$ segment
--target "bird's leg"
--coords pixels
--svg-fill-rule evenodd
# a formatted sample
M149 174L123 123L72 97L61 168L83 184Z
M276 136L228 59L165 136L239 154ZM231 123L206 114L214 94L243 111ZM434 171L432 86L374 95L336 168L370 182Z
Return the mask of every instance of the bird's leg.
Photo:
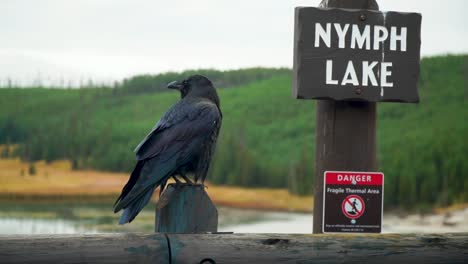
M159 195L160 198L161 196L163 191L167 183L167 180L166 180L162 182L160 186Z
M206 176L205 174L203 177L202 175L201 182L201 183L204 188L209 189L207 188L209 187L204 184Z
M203 177L202 175L201 180L201 184L204 188L208 188L204 183L204 181L206 177L207 176ZM195 182L195 184L197 184L200 177L198 174L195 174L194 178Z
M201 184L204 188L208 189L208 186L204 184L204 181L202 181Z
M192 184L194 183L187 177L185 173L181 173L180 176L187 182L185 183Z
M181 181L178 179L177 178L174 174L173 176L172 176L176 183L177 184L181 184Z

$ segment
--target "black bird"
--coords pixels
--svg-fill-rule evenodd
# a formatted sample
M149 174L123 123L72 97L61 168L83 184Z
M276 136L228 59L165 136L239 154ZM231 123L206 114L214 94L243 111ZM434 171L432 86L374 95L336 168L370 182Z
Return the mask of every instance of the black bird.
M151 131L135 149L137 162L135 167L114 206L115 213L125 209L118 224L123 224L131 222L149 201L155 189L160 185L160 195L166 184L168 179L172 177L178 182L177 176L182 177L186 182L191 183L186 174L192 173L196 184L199 180L203 184L205 180L216 143L222 119L222 114L220 108L220 101L216 91L211 81L202 75L194 75L180 82L175 81L168 84L168 88L180 90L181 100L171 107L157 123Z

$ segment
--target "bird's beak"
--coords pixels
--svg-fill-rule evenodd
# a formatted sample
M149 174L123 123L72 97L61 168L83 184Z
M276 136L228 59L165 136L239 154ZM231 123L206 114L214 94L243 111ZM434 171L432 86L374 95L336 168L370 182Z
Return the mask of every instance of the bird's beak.
M171 89L175 89L180 90L184 87L183 86L182 82L177 81L174 81L170 82L167 86L167 88Z

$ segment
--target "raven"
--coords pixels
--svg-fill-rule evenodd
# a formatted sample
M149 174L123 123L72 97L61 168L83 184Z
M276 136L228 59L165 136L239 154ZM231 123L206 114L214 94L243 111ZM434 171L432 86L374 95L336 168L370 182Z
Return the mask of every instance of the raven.
M203 185L215 147L222 119L222 114L220 108L220 101L215 88L209 79L200 75L194 75L182 81L175 81L168 84L167 88L180 90L181 99L166 112L151 131L135 149L137 163L128 181L114 205L114 213L124 210L118 224L123 224L131 222L149 201L155 189L159 186L161 194L168 180L172 177L178 182L177 176L182 177L187 183L193 183L186 175L190 173L194 175L195 184L200 180Z

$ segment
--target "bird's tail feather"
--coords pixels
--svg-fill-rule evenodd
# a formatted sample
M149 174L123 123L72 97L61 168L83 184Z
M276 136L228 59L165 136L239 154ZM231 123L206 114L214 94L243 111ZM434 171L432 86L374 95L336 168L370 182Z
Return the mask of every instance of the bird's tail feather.
M127 183L123 188L122 191L120 195L117 199L114 204L114 209L115 209L114 213L118 212L117 207L118 203L127 196L130 192L133 186L134 186L138 179L145 163L144 161L139 161L132 172L128 182Z
M154 191L156 186L155 187L149 188L148 189L145 194L136 199L127 207L124 210L119 221L119 224L122 225L126 223L130 223L139 213L148 202L149 202L152 195Z
M165 163L164 166L160 166L161 159L155 159L148 161L139 161L132 174L129 181L123 190L115 205L114 210L115 213L123 209L125 209L119 221L119 224L123 224L131 222L149 201L155 189L173 173L172 169L175 165L176 159L174 158L169 163ZM146 166L146 162L148 162L148 166Z

